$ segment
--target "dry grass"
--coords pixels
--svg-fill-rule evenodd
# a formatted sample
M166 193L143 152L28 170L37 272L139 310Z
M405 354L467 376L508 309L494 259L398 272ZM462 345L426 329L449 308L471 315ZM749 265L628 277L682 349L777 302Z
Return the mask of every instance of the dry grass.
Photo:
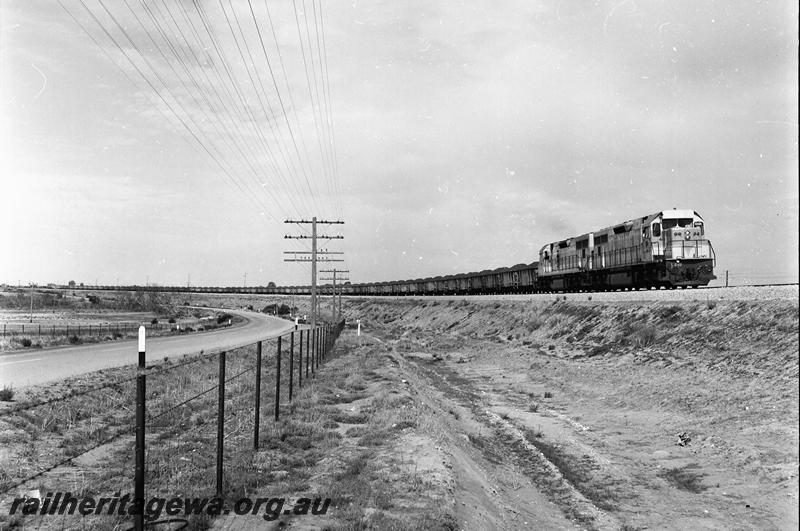
M676 488L689 492L696 493L702 492L708 488L702 481L705 474L697 472L697 466L692 464L684 467L670 468L659 472L658 476L666 480L671 485Z

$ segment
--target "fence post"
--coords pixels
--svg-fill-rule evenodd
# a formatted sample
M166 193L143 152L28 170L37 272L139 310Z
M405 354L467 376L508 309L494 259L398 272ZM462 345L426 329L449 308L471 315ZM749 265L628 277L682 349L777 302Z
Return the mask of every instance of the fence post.
M275 403L274 420L277 422L279 419L280 395L280 388L281 366L281 349L282 339L279 335L277 344L276 371Z
M293 396L293 382L294 350L294 330L290 334L290 346L289 369L289 394L288 398L291 403Z
M306 378L309 379L309 373L311 366L311 347L310 340L311 330L307 328L306 333Z
M307 344L309 357L308 361L310 362L311 368L311 375L315 377L315 347L314 330L311 328L308 329Z
M299 335L299 354L298 377L298 387L302 387L303 369L303 332L304 331L300 330Z
M41 324L38 324L38 336L42 337L41 336Z
M260 416L261 371L262 365L262 343L260 340L257 344L256 361L256 378L255 389L254 436L254 450L259 450L259 438Z
M137 531L142 531L144 527L144 493L145 471L145 398L146 394L145 329L142 325L138 332L138 358L137 383L136 414L135 457L135 476L134 495L135 503L141 504L141 510L135 516L134 526Z
M314 359L315 366L318 371L319 367L319 328L315 326L314 333L314 350L315 354Z
M225 380L226 362L226 354L223 350L219 355L219 380L218 391L219 389L218 402L217 443L216 468L216 492L218 497L222 497L223 483L223 455L224 433Z

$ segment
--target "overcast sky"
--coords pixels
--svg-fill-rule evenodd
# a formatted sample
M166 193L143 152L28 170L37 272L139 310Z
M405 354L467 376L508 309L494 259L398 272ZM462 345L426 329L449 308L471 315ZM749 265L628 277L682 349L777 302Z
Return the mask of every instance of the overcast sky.
M284 240L283 235L307 233L282 221L287 218L344 218L345 226L320 227L320 232L345 236L324 246L344 254L353 282L425 277L534 262L543 244L670 208L690 208L702 214L717 255L717 276L729 269L734 282L798 281L797 6L795 2L597 1L382 1L294 0L269 0L269 19L263 0L223 0L172 1L64 0L68 13L54 0L2 0L1 58L2 64L2 166L0 170L0 282L143 284L239 285L290 284L309 283L309 267L283 261L283 251L309 248L306 240Z

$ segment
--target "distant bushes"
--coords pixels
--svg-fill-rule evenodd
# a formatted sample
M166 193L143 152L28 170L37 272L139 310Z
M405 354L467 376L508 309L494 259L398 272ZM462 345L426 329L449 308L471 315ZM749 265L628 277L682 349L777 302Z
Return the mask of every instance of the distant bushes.
M265 306L261 311L266 314L279 315L288 315L291 313L291 309L288 305L284 304L277 304L273 303Z
M32 343L32 341L28 338L21 338L20 341L21 345L26 348L31 347Z
M233 319L232 315L227 313L222 313L224 314L220 314L217 318L217 324L227 324L228 321Z

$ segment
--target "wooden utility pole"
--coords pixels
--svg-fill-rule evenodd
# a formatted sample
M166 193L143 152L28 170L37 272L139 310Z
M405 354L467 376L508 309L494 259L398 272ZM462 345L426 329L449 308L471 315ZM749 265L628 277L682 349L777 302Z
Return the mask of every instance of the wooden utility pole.
M336 299L336 287L337 273L349 273L349 270L340 270L335 268L330 270L322 270L319 272L326 273L332 273L334 276L321 279L322 280L332 280L333 283L332 288L332 317L335 323L337 322ZM339 301L340 299L339 318L341 315L341 290L340 288ZM347 278L339 277L339 280L348 280Z
M328 258L318 258L318 254L337 254L331 252L323 251L318 253L317 248L317 239L324 239L328 240L337 239L344 239L341 235L330 236L317 234L317 224L333 225L334 224L344 224L344 221L334 221L318 220L315 216L310 220L286 220L285 223L290 224L311 224L312 231L310 236L304 235L286 235L284 239L311 239L312 248L310 254L310 258L298 257L283 260L287 262L311 262L311 273L312 277L311 282L311 320L312 330L316 329L317 319L317 271L316 267L318 261L343 261L342 259ZM288 251L283 254L305 255L310 253L306 252L296 252Z

